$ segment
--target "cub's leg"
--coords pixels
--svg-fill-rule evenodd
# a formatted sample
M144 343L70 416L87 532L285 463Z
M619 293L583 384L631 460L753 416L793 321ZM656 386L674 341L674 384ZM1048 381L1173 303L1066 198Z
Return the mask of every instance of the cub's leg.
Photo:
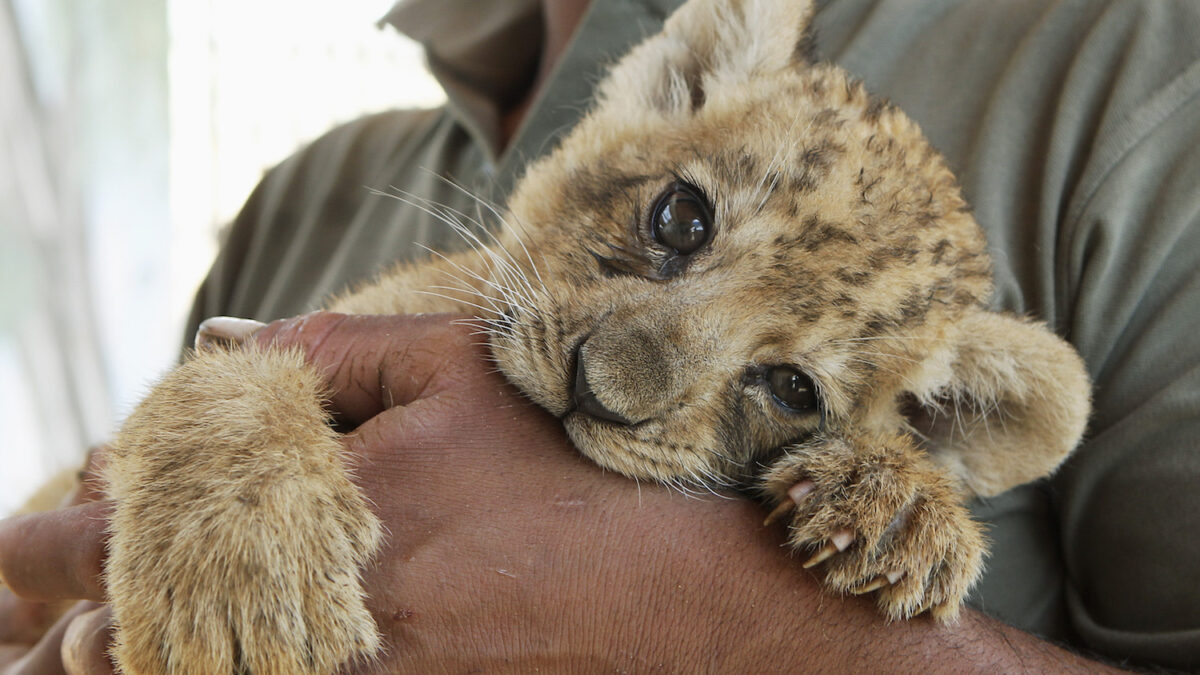
M380 524L348 477L341 448L322 407L322 381L297 352L251 346L202 351L166 377L130 416L113 444L105 471L109 496L116 502L106 576L118 628L115 655L125 673L328 673L349 659L371 655L380 646L376 628L365 606L357 571L380 544Z
M792 510L789 541L795 548L816 549L804 566L823 565L825 584L838 591L859 594L877 590L879 607L892 619L906 618L930 609L938 620L949 621L956 619L962 601L981 573L985 542L979 525L970 518L957 485L904 435L881 437L822 437L790 448L763 477L767 497L779 505L768 521Z

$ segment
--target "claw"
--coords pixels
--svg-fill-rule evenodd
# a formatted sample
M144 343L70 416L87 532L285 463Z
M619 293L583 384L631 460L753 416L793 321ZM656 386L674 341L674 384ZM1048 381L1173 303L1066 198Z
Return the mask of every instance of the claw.
M894 570L887 573L886 576L888 583L892 585L896 584L900 579L904 577L904 571Z
M959 616L960 606L957 602L950 601L934 605L931 612L932 618L941 623L946 624L951 624L957 621Z
M807 569L819 564L838 552L837 547L830 541L808 560L803 563L803 567Z
M794 504L798 505L804 502L815 487L814 483L810 480L803 480L792 486L788 491L788 495Z
M884 576L881 575L876 577L863 586L856 589L851 589L849 592L856 595L862 595L879 589L889 584L888 579Z
M790 498L786 498L779 503L763 521L763 526L769 526L790 511L796 505Z
M823 562L833 555L845 550L853 541L854 537L853 533L848 530L843 529L836 532L822 548L807 561L802 566L807 569Z
M854 541L854 535L851 531L843 529L834 533L830 540L836 547L839 552L844 550Z
M764 520L764 526L768 526L776 521L790 510L804 502L807 497L815 487L812 481L808 480L804 480L797 483L788 490L787 495Z

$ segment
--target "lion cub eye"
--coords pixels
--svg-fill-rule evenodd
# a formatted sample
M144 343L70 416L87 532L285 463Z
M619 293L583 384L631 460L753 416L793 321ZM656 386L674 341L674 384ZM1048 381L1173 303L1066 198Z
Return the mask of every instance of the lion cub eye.
M785 366L771 367L766 374L765 379L772 395L778 403L786 408L799 412L808 412L817 410L819 406L819 401L814 383L809 377L793 368Z
M711 215L707 205L691 186L675 185L659 198L652 213L651 228L654 239L660 244L675 251L678 255L688 255L702 247L711 237L712 230Z

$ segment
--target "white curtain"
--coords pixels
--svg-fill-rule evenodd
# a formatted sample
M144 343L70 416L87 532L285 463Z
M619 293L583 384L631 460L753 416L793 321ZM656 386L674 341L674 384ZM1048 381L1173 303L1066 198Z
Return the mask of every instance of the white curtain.
M144 240L147 222L156 222L166 234L165 10L163 0L104 0L81 3L70 0L0 0L0 378L0 512L10 511L51 472L78 463L88 445L107 437L112 424L113 370L101 355L113 316L98 316L96 297L115 290L104 266L124 266L128 260L95 243L105 229L132 227L130 236Z
M341 0L335 3L296 3L289 0L0 0L0 514L7 513L54 470L77 464L88 444L105 439L154 378L177 357L186 307L215 250L217 227L235 212L263 171L333 124L373 109L436 104L443 96L422 65L418 46L374 25L392 0Z

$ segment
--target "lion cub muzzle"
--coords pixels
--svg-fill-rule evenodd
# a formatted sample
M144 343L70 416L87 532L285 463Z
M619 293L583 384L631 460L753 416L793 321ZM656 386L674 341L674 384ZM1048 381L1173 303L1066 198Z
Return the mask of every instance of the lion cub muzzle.
M684 367L687 358L683 348L671 338L680 333L679 322L659 317L633 316L616 313L602 320L576 347L573 359L574 368L569 395L571 406L567 414L580 413L621 425L629 426L660 417L686 403L686 381L680 374L690 371Z

